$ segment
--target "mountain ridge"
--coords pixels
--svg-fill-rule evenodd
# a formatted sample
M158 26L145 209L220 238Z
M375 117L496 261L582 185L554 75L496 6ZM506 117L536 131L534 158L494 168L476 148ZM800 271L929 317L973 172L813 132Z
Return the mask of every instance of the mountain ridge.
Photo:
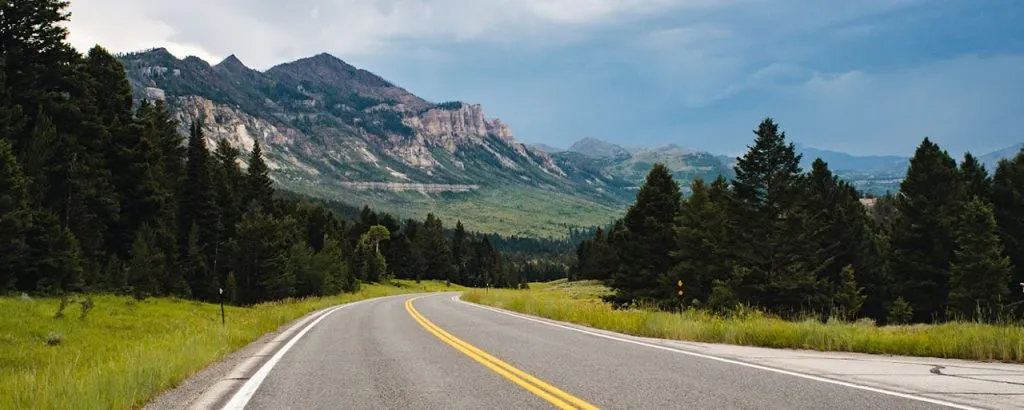
M127 72L135 100L161 100L168 104L183 133L191 121L204 117L208 144L224 139L238 149L247 150L259 139L274 179L281 185L298 192L360 205L369 205L404 216L419 216L427 212L438 212L450 218L475 219L484 228L507 234L558 235L572 226L601 226L631 199L630 183L608 175L569 174L548 153L516 141L509 126L497 118L488 118L480 105L461 102L429 102L366 70L358 69L326 53L276 65L264 71L251 70L232 54L214 66L196 57L176 58L163 48L118 55ZM501 208L509 218L525 220L522 227L504 228L488 212ZM527 202L540 200L563 201L572 212ZM459 206L470 209L459 213Z

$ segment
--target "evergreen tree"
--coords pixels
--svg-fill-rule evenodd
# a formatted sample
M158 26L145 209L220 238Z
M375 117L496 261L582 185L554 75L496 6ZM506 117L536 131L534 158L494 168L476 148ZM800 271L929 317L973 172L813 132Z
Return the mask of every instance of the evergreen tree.
M960 217L956 232L956 251L950 267L949 294L949 306L961 315L975 319L993 319L999 311L1000 305L1005 302L1010 290L1006 285L1011 273L1010 259L1003 255L1003 250L997 235L997 229L991 207L979 197L975 197L968 202L964 214Z
M47 247L47 254L43 268L39 272L37 290L45 294L63 294L80 290L83 283L83 272L80 249L77 240L72 232L68 229L54 225L50 228L54 230L49 237L50 241Z
M346 263L342 252L342 242L340 238L328 237L325 240L323 249L314 256L314 262L315 270L322 273L323 277L323 295L334 295L343 291L350 292L358 289L359 283L352 274L349 264Z
M246 203L251 205L254 204L268 211L272 208L274 190L272 181L269 176L269 169L265 163L259 141L254 141L254 145L250 153L248 161L248 167L246 177Z
M841 180L831 172L824 161L817 159L812 166L812 170L806 179L807 191L807 209L812 218L810 224L818 229L818 246L814 264L821 267L819 277L828 285L828 294L836 300L834 306L847 314L852 314L848 287L847 267L857 275L856 282L865 283L877 283L881 274L879 267L881 263L876 241L866 209L860 202L858 192L848 183ZM878 318L884 317L880 307L884 302L883 289L873 285L866 294L871 300L870 312ZM857 304L858 311L863 304ZM846 296L839 295L846 292Z
M162 276L164 263L164 256L154 245L152 230L147 226L143 226L139 231L133 242L130 261L128 265L127 280L132 295L137 299L142 299L160 294L160 280Z
M954 248L954 236L953 231L962 195L962 185L955 160L926 137L916 151L900 189L901 194L897 198L898 216L897 225L893 232L891 273L895 295L904 298L914 309L913 321L928 321L944 312L949 291L949 270Z
M119 294L127 293L128 285L127 270L126 270L123 262L116 254L112 254L108 260L104 268L103 278L107 281L105 283L105 288Z
M966 199L978 197L986 201L990 201L992 188L992 181L983 163L979 162L972 154L966 153L959 169L964 183L964 193Z
M163 186L170 190L177 196L181 196L181 186L186 174L185 169L187 151L185 145L185 137L178 132L178 123L173 117L167 105L162 100L158 100L153 104L151 125L153 129L153 133L156 137L158 149L163 163L162 167Z
M581 241L577 248L577 259L578 279L600 280L605 281L610 279L613 272L617 269L619 262L615 249L611 244L611 239L615 231L611 231L607 236L602 228L598 228L593 239Z
M47 204L46 199L52 195L49 180L50 175L54 173L55 166L54 161L57 132L51 118L41 111L36 118L25 146L18 154L18 159L24 174L31 183L29 190L32 203L40 206Z
M617 269L612 275L609 283L616 293L608 299L619 303L640 300L667 300L675 292L675 288L668 286L663 276L667 274L672 264L672 258L669 253L675 246L675 235L673 224L680 213L681 199L680 187L664 164L658 163L652 167L638 193L636 202L629 208L624 218L622 237L615 245L621 262Z
M198 227L196 246L202 256L200 265L204 267L200 276L188 275L186 279L193 295L200 300L216 300L217 294L209 294L213 262L216 254L220 223L212 177L210 155L205 144L205 138L201 121L193 121L190 127L190 133L188 141L187 170L181 191L178 216L180 253L185 260L189 251L188 242L193 226Z
M476 274L476 278L472 283L473 286L482 287L500 287L504 286L502 282L502 269L501 256L493 246L486 235L479 241L474 241L474 251L469 264L469 269Z
M1024 305L1024 293L1020 292L1020 283L1024 282L1024 148L1014 158L1001 160L998 165L994 175L992 192L993 210L998 227L999 236L1006 255L1009 257L1013 270L1008 286L1013 290L1007 302L1017 303L1018 309Z
M314 262L314 250L306 243L300 242L294 244L289 248L288 257L286 264L286 276L293 279L294 296L298 297L317 296L323 296L324 274Z
M409 242L408 271L407 279L421 279L426 271L426 262L424 256L424 245L425 239L421 237L423 231L421 222L409 218L405 223L403 229L405 236Z
M416 233L420 242L420 250L422 254L425 278L429 279L450 280L452 265L451 248L445 237L442 220L430 212L422 226L422 231Z
M67 107L66 93L72 90L70 80L76 65L70 64L78 60L78 52L67 42L68 30L66 24L69 20L68 2L63 0L20 0L0 2L0 55L3 61L2 66L6 97L11 107L18 107L25 113L28 124L33 124L40 108L52 112L60 107ZM16 152L22 151L28 144L31 133L16 128L11 130L16 138L13 145Z
M766 118L755 131L755 143L737 163L730 209L730 235L737 246L733 247L734 266L731 280L740 284L731 290L743 301L782 312L794 312L804 310L819 310L825 303L823 288L826 284L819 276L824 269L821 259L822 252L816 242L821 236L822 225L815 222L806 205L806 194L799 164L801 158L792 143L787 143L785 134L771 118Z
M273 299L276 296L289 293L289 286L292 282L286 271L286 263L289 249L295 241L298 230L297 223L290 217L276 219L271 215L254 208L244 215L238 227L237 236L232 254L234 258L233 269L238 281L238 301L243 304L251 304Z
M466 282L465 281L467 254L467 234L464 226L460 220L458 220L452 237L451 246L451 253L453 265L452 271L453 275L452 282L461 284Z
M23 268L28 250L28 245L25 240L26 235L31 224L27 181L24 177L11 149L10 142L4 139L0 139L0 294L5 293L16 284L16 278L15 273Z
M863 294L864 287L860 287L856 279L855 270L853 265L847 265L842 268L840 282L834 293L834 298L836 306L835 310L840 318L845 319L851 319L860 311L867 296Z
M726 280L731 272L728 250L729 244L725 198L719 198L717 202L711 199L710 187L702 180L699 176L691 184L691 195L684 203L679 217L676 223L676 249L672 254L676 261L669 279L683 280L685 301L708 302L715 280Z

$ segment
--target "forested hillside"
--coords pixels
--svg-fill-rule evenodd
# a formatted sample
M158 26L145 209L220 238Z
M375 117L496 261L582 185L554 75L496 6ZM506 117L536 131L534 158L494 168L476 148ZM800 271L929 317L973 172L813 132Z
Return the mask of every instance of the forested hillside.
M867 316L884 323L930 322L957 319L991 320L1017 318L1024 312L1022 288L1024 280L1024 149L1011 160L1000 161L993 175L969 152L960 163L926 137L917 148L898 193L874 200L863 200L851 185L835 176L824 161L816 160L806 172L799 167L801 157L770 117L759 125L753 146L737 163L735 178L693 182L693 194L684 200L669 170L659 163L651 170L634 203L613 227L580 244L572 273L574 278L606 280L616 293L607 299L615 304L652 303L664 308L695 307L730 310L739 305L753 306L790 317L808 313L847 319ZM680 279L683 295L677 295Z
M228 302L248 304L285 297L332 294L356 289L361 281L376 282L388 277L448 280L465 285L516 286L521 281L515 268L504 263L489 237L468 233L460 223L448 239L442 221L433 215L404 221L365 208L355 221L336 216L324 203L276 193L258 140L249 152L241 152L224 141L208 148L203 119L188 124L189 134L183 136L168 109L161 101L133 103L131 87L121 62L98 45L82 56L66 42L67 2L55 0L27 0L0 4L0 205L0 294L16 291L44 295L107 291L139 296L170 295L215 301L224 288Z

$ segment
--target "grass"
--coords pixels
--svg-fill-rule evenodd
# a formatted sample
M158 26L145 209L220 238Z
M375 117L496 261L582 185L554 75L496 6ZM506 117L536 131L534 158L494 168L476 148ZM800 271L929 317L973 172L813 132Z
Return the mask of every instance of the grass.
M386 212L404 219L409 217L421 220L429 213L433 213L442 219L446 227L453 227L458 219L471 231L523 236L562 238L568 234L569 226L583 227L604 226L620 216L625 207L612 204L602 204L581 197L529 187L511 185L483 186L477 191L462 193L425 194L411 191L396 192L347 190L342 188L314 185L292 184L289 188L306 195L339 201L359 207L367 205L375 210Z
M795 322L772 317L761 312L748 310L727 317L703 311L692 310L672 313L643 309L615 310L600 300L600 296L607 293L608 289L595 282L567 283L563 281L543 284L530 284L529 290L468 290L463 293L464 300L542 317L638 336L691 341L767 347L964 359L1024 363L1024 327L1017 325L995 325L967 322L953 322L933 325L877 326L869 321L846 322L833 320L826 323L814 320Z
M391 285L369 284L356 293L267 303L248 308L226 306L226 326L222 325L219 305L177 299L159 298L137 301L129 297L98 295L92 297L95 306L80 320L81 306L76 303L65 308L65 318L54 319L61 301L53 298L24 299L15 297L0 298L0 380L0 409L39 408L127 409L140 407L151 398L177 385L191 375L271 331L308 313L337 304L375 297L407 293L463 289L454 285L447 289L443 283L425 281L419 284L409 281L396 281Z

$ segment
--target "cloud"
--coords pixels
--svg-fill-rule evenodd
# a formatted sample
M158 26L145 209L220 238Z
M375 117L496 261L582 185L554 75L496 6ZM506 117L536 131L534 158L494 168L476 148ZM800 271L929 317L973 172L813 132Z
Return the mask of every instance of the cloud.
M883 152L908 154L926 135L957 156L968 149L977 154L1005 147L1008 139L1024 140L1024 133L1019 131L1014 119L1024 110L1024 101L1019 96L1024 94L1024 55L1001 55L991 56L963 55L899 70L876 72L857 70L832 74L816 73L804 84L791 87L778 94L775 106L765 104L766 111L775 112L795 130L792 134L805 141L817 140L824 147L859 153Z
M576 38L580 32L607 24L617 24L636 16L645 16L678 7L711 7L732 2L728 0L331 0L293 0L286 6L274 0L224 0L213 2L202 0L180 0L172 2L143 2L132 0L92 0L72 3L72 43L82 48L99 41L118 51L161 45L178 52L195 52L202 56L225 56L233 52L252 65L265 67L282 61L326 51L344 56L377 55L395 51L395 47L409 43L484 41L507 43L529 38L534 44Z
M809 145L861 153L880 152L907 154L926 134L953 150L997 148L1024 138L1016 128L1017 115L1024 110L1020 56L1024 50L1015 19L1021 8L1008 1L980 6L920 0L862 0L854 2L822 2L818 0L294 0L287 5L269 0L174 1L72 0L72 43L81 49L99 43L117 52L163 46L180 56L191 53L212 62L232 53L256 69L325 51L379 74L420 95L437 101L452 99L484 103L489 115L504 118L523 140L563 143L583 135L657 144L674 143L731 153L749 143L750 130L765 115L777 116L790 135Z

